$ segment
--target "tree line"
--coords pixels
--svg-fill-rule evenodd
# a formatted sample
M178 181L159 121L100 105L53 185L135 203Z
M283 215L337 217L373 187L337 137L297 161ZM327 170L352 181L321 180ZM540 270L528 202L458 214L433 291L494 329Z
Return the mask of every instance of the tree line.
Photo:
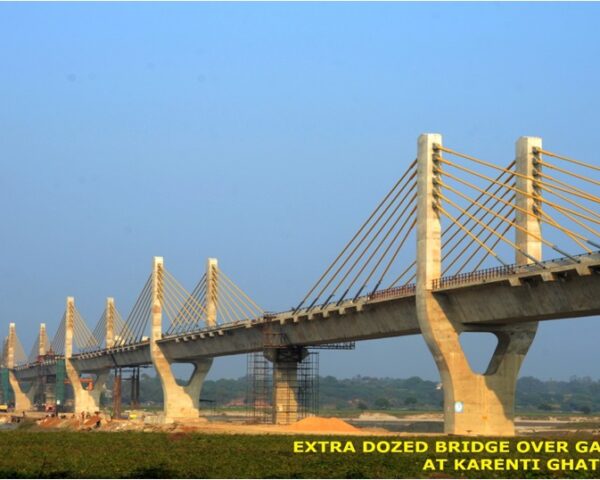
M439 383L415 377L404 379L357 376L351 378L341 379L331 376L325 376L318 379L319 401L321 409L346 410L354 409L371 410L442 410L443 392ZM568 380L542 380L532 377L522 377L517 382L516 403L517 412L578 412L586 414L600 411L600 380L594 380L588 377L573 377ZM202 390L201 398L206 404L218 407L242 407L246 404L248 396L248 387L247 376L236 379L206 380ZM140 397L142 403L148 405L158 405L162 403L162 393L159 378L142 372L140 383ZM130 397L126 379L124 379L122 391L124 404L128 402Z

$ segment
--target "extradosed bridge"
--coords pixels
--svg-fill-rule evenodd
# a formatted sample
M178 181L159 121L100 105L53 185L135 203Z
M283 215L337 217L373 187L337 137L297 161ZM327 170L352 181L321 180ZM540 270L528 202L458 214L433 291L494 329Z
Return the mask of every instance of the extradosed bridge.
M522 137L517 141L515 160L504 167L443 146L441 135L427 134L419 136L417 157L295 309L278 313L265 312L218 268L216 259L209 259L204 276L189 293L165 267L162 257L153 258L152 270L130 314L123 320L111 297L93 331L89 329L70 296L58 329L51 342L42 324L39 337L26 357L11 323L2 358L18 410L29 408L40 372L51 375L63 367L73 387L75 412L98 410L101 390L112 368L154 365L163 386L165 421L198 419L201 387L215 357L261 351L273 364L274 422L287 423L296 420L294 409L278 410L278 402L297 397L295 373L309 346L422 333L439 368L444 394L445 432L459 434L514 435L514 396L518 371L535 335L539 321L600 315L600 241L597 187L600 167L544 150L540 138ZM499 341L485 374L473 372L458 340L462 332L491 332ZM170 367L175 363L192 363L195 369L186 385L178 385ZM97 375L93 390L85 389L79 377L84 373Z

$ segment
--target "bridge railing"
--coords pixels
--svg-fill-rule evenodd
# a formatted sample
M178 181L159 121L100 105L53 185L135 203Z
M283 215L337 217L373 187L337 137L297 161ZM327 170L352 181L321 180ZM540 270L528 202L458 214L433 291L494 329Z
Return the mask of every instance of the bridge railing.
M465 283L478 282L492 278L502 277L516 273L517 264L512 265L500 266L456 275L434 279L432 283L432 288L437 289L451 286L460 285Z
M545 266L552 265L567 265L579 263L581 258L588 258L600 254L600 252L593 252L578 255L571 257L563 257L547 260L540 262L540 266L535 264L527 265L520 265L514 264L489 268L472 272L464 273L452 276L444 277L433 280L432 286L433 290L448 287L462 285L467 283L480 282L484 280L508 276L520 273L535 272L544 270Z
M415 294L416 290L416 285L413 283L405 285L386 289L377 291L367 296L367 300L380 300L405 296L410 296Z

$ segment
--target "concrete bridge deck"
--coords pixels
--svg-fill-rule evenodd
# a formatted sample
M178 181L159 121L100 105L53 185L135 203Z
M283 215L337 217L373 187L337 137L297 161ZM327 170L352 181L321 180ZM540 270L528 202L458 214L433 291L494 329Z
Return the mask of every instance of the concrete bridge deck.
M535 321L581 317L600 314L600 253L577 256L581 263L576 263L566 258L544 262L545 269L537 266L499 268L480 271L469 275L442 278L434 284L435 293L444 309L452 318L457 319L469 330L476 331L483 327ZM414 286L378 291L373 295L361 297L355 302L350 301L296 313L289 311L267 315L263 318L214 327L177 335L165 336L158 342L170 360L183 363L197 359L248 353L264 350L264 327L271 324L291 345L303 346L410 335L421 333L416 314ZM152 364L148 341L132 345L73 355L73 362L80 371L91 373L109 368L146 365ZM36 378L41 367L53 374L54 363L36 364L15 367L17 378L24 380Z

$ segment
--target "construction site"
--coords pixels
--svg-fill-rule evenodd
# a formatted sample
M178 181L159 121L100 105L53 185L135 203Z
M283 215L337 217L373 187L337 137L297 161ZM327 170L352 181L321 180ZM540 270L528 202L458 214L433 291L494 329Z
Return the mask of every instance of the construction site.
M50 346L47 351L36 356L35 360L39 365L37 378L31 382L27 394L31 401L32 412L56 413L72 413L74 409L74 398L72 384L66 373L65 360L57 357ZM122 406L123 390L127 389L128 405L129 409L140 409L140 371L142 367L131 367L129 368L115 368L112 374L112 384L110 389L105 387L102 392L103 401L102 405L113 417L120 418L122 413ZM1 390L0 395L1 410L8 412L24 413L15 409L15 403L14 392L10 385L8 369L3 367L0 371ZM89 392L94 390L95 379L92 375L79 377L81 388ZM45 366L50 364L56 367L50 371Z

